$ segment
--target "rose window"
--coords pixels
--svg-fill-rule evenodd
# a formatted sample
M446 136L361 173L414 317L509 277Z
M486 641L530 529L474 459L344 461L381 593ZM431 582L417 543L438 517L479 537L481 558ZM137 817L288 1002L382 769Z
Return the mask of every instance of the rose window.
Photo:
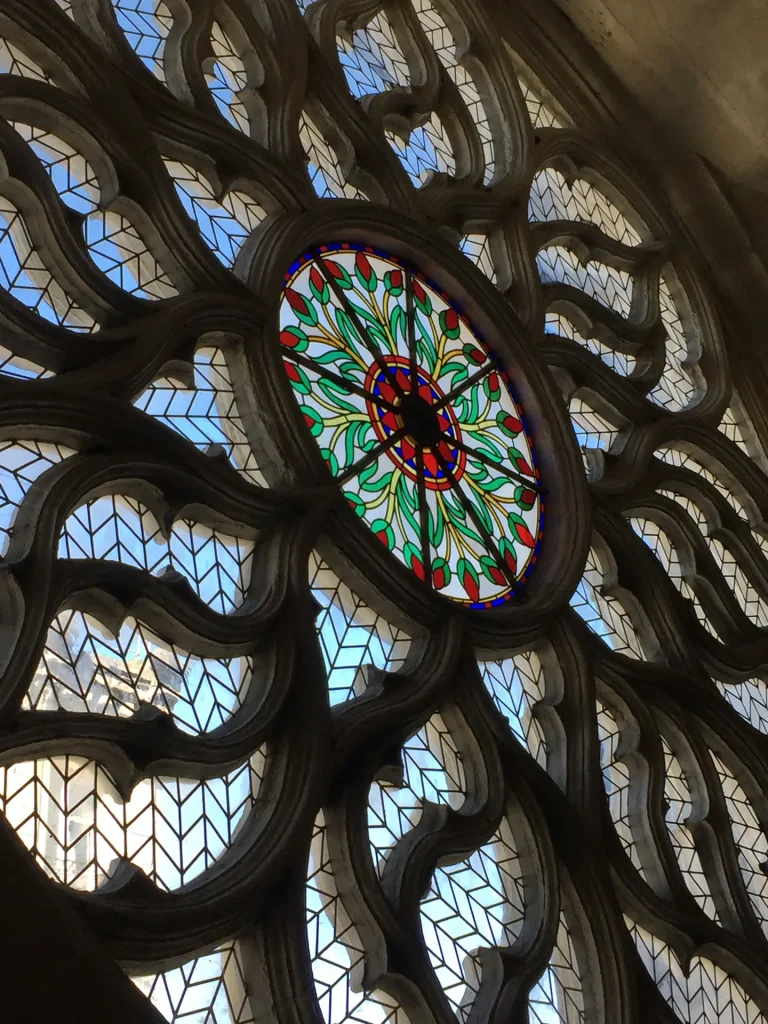
M325 247L314 256L305 258L287 280L281 310L281 335L285 366L305 420L345 497L379 540L434 590L478 608L501 604L515 593L535 563L543 510L539 477L519 406L514 399L509 374L450 301L419 274L387 256L357 247Z
M24 1020L74 1018L176 1024L618 1024L768 1022L768 468L755 310L707 247L723 237L736 265L744 233L729 234L727 200L636 120L592 66L588 87L578 81L584 45L544 1L526 6L456 0L5 0L0 21L0 806L0 868L17 904L72 939L24 944L11 923L7 948L58 982L31 986L6 970L3 996L17 990Z

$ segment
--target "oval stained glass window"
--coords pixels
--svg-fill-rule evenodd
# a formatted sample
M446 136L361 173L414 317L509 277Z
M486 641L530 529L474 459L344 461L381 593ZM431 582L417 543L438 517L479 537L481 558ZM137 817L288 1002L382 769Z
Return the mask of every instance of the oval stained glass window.
M537 556L543 513L538 469L522 415L504 368L449 298L413 268L370 247L324 246L294 263L287 274L281 307L280 336L284 365L307 426L346 499L373 532L417 577L452 599L480 609L508 601L529 575Z

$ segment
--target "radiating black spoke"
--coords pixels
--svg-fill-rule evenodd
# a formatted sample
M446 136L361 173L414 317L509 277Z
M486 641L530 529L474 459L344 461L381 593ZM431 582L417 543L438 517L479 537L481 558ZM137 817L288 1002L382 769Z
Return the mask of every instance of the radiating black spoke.
M300 365L312 370L324 378L335 383L346 390L363 398L391 412L396 412L396 407L381 397L369 391L345 377L317 363L312 359L289 349L283 357L292 360Z
M418 392L418 364L416 348L416 336L415 321L413 275L409 270L406 274L406 303L407 337L410 367L411 392Z
M437 411L443 408L469 388L498 368L491 362L481 367L473 374L441 398L433 405L433 409Z
M403 397L404 393L391 368L386 362L380 348L332 274L328 268L321 254L315 252L314 261L319 267L332 292L357 331L362 343L369 351L372 357L399 395Z
M419 501L419 512L422 556L425 572L425 581L431 585L432 581L432 565L429 535L429 515L427 503L425 471L424 466L423 448L419 445L416 450L417 477Z
M382 454L384 454L400 440L404 438L407 432L405 427L401 427L398 431L394 432L387 440L382 442L373 449L365 454L342 474L336 478L338 483L342 485L359 473Z
M479 450L471 448L462 442L453 439L446 436L446 443L462 451L473 458L496 470L515 482L525 485L535 492L539 493L541 489L538 481L533 478L528 478L523 475L517 473L506 466L496 461Z
M466 497L458 481L438 448L433 448L434 453L444 472L450 481L460 502L471 519L483 540L484 544L513 590L517 588L517 580L505 562L493 538L486 528L470 501Z

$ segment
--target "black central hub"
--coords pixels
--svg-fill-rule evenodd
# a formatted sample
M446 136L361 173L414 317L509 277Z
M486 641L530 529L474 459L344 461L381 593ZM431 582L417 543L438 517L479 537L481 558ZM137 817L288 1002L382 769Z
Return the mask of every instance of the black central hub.
M404 396L398 407L398 412L409 435L419 444L426 447L435 447L443 437L437 414L431 404L417 394L411 393Z

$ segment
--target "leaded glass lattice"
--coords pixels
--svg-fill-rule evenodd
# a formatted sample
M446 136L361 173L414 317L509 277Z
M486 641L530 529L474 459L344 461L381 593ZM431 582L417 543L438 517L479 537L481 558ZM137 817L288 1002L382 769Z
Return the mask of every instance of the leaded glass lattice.
M86 959L77 940L21 950L42 982L21 992L24 1013L36 994L53 1002L44 1020L87 1019L94 975L107 986L110 1023L227 1024L640 1024L762 1024L768 1017L768 643L768 508L759 260L729 223L728 198L638 119L549 4L505 5L455 0L7 0L0 46L0 809L21 843L0 827L0 876L25 908L51 897L96 939ZM50 955L79 995L68 1000L46 982ZM28 879L6 866L27 856ZM20 982L6 970L1 1000Z

